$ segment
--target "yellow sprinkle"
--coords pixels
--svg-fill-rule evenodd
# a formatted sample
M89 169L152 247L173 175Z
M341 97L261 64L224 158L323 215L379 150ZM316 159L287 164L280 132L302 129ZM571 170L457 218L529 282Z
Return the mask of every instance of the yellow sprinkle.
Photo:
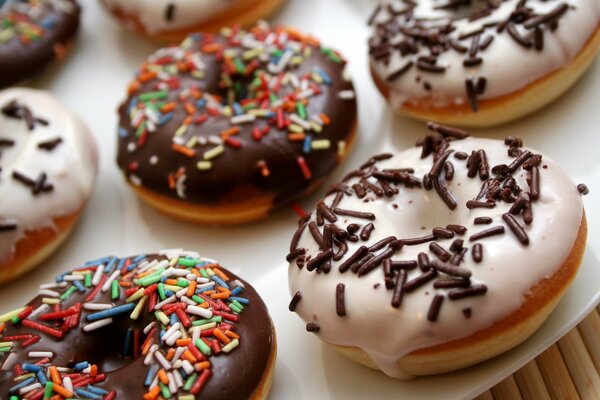
M198 170L205 171L210 170L212 167L212 162L210 161L199 161L197 164L197 166Z
M218 156L224 152L224 146L222 145L218 145L212 149L205 152L203 156L204 161L205 160L210 160Z
M176 257L172 258L169 262L169 266L174 267L176 264L177 266L178 260L179 262L179 257Z
M0 342L0 347L12 347L14 343L14 342L10 341L12 342Z
M60 299L56 298L43 298L42 301L42 303L54 305L54 304L58 304L60 303Z
M298 133L304 133L303 128L296 124L290 124L289 128L287 129L291 132Z
M322 131L322 126L315 121L310 121L310 124L313 131L317 133L321 133Z
M191 148L195 147L198 142L198 137L196 136L192 136L188 141L186 144L187 147Z
M198 326L198 327L201 331L209 329L216 327L216 322L212 322L205 324Z
M136 306L130 315L130 318L136 321L145 305L148 296L143 296L140 301L136 304ZM139 289L142 290L143 293L143 289Z
M316 140L312 141L311 146L313 150L321 150L330 148L330 141L327 139L319 139L321 140Z
M183 136L186 132L188 128L188 125L183 124L176 130L175 135L175 136L179 136L177 137Z
M156 317L160 320L163 325L169 325L170 321L170 319L161 311L156 311L155 314Z
M145 289L141 288L125 300L127 304L135 301L139 299L143 296L144 292L144 290Z
M22 307L20 308L7 313L0 316L0 322L6 322L17 316L19 314L26 308L24 307Z
M337 152L338 156L343 157L346 153L346 142L344 141L339 141L338 144Z
M183 288L178 286L165 284L164 287L166 290L170 290L171 291L176 292L182 289Z

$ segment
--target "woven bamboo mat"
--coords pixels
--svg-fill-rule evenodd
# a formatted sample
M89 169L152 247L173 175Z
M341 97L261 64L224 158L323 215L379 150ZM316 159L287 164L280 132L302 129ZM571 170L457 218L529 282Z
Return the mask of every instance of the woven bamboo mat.
M477 400L516 400L520 399L529 400L558 400L567 399L600 400L600 305L575 328L547 350L514 374L477 398Z

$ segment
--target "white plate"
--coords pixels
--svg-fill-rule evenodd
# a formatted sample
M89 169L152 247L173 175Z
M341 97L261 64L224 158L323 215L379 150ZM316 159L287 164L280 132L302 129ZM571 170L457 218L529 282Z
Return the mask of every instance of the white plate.
M424 380L407 383L395 381L346 361L331 350L319 345L317 339L305 333L302 324L294 315L285 312L289 299L284 269L280 267L295 227L296 217L288 208L275 213L267 220L240 227L224 228L202 227L169 219L140 203L126 186L115 163L116 127L116 106L124 98L126 86L137 66L158 46L124 31L100 9L99 0L80 0L84 8L84 20L78 42L66 62L53 68L29 85L50 90L85 119L93 130L101 149L101 171L95 193L77 229L60 251L35 272L0 289L0 309L9 310L28 300L39 284L53 280L55 275L81 262L109 254L127 255L174 247L184 247L218 260L258 286L272 310L279 332L279 359L272 398L331 398L380 397L393 391L394 395L411 394L411 387L423 386ZM600 63L596 62L588 73L561 99L537 114L503 127L477 132L482 135L500 138L509 135L524 137L527 144L554 157L577 182L585 182L592 190L585 200L590 232L585 266L567 298L540 332L542 343L547 344L556 339L575 323L597 301L598 263L594 254L600 254L600 168L597 155L600 142L597 125L597 106L600 100ZM376 2L372 0L290 0L275 22L292 25L315 35L326 44L340 49L349 60L358 93L360 122L357 143L346 164L331 177L329 183L337 180L349 169L359 165L375 152L406 148L425 132L423 124L395 116L388 108L375 88L368 73L366 19ZM529 347L529 341L525 347L475 369L433 379L448 382L439 388L431 387L446 398L474 395L508 374L543 348L540 344ZM323 189L300 203L309 209L322 194Z

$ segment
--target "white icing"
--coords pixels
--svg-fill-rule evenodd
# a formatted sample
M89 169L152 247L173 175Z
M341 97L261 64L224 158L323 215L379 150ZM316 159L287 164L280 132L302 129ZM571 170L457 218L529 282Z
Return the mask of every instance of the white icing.
M402 57L399 51L393 51L389 64L371 60L371 65L377 75L391 87L390 97L393 106L398 107L408 101L430 96L435 104L440 107L450 104L460 105L466 102L465 80L470 77L487 77L487 89L478 99L490 99L517 91L532 82L552 72L565 66L575 58L598 27L600 20L600 3L596 0L530 0L525 4L537 12L544 13L550 11L563 2L573 6L559 20L559 28L554 31L544 30L544 47L542 51L538 51L533 48L526 49L515 42L506 31L497 35L495 28L487 29L482 37L493 35L495 39L488 48L477 55L484 59L482 64L476 67L465 68L462 63L467 56L451 49L440 54L438 64L448 67L444 73L439 74L420 71L414 66L403 75L390 83L385 81L386 77L410 60L416 61L419 56L429 55L429 51L422 48L418 55ZM475 31L487 23L506 20L520 0L505 0L497 10L489 16L470 22L466 19L457 20L454 24L457 28L449 37L456 38L462 34ZM438 3L432 0L420 0L415 11L415 17L425 19L446 18L455 14L447 11L432 9ZM390 17L385 8L374 21L381 23L387 21ZM470 38L459 42L468 48L472 42ZM431 84L433 90L427 91L423 85L424 80ZM521 24L516 27L524 35L526 31ZM401 37L395 37L391 42L396 43ZM387 0L384 4L399 3ZM404 7L395 5L399 10Z
M317 322L320 326L319 337L336 345L353 346L363 349L387 375L402 378L409 377L396 366L396 361L412 351L468 336L508 316L519 308L530 288L544 278L552 276L569 254L577 235L583 208L581 197L574 184L554 161L543 155L542 164L548 168L540 168L541 196L533 205L534 220L531 225L523 224L521 217L516 217L524 227L530 240L529 246L522 245L501 218L511 205L500 201L494 209L466 209L465 202L477 196L483 182L478 178L467 178L466 161L457 160L451 155L449 159L456 168L454 178L446 185L459 206L452 212L434 191L399 186L400 193L392 198L377 198L370 193L368 197L375 199L366 203L354 196L345 196L338 208L375 213L375 229L367 242L348 243L349 250L341 261L332 261L331 273L319 274L298 268L293 260L289 267L289 285L291 294L302 291L302 298L295 311L307 322ZM434 294L445 294L447 290L433 289L432 282L405 296L399 310L391 306L392 291L385 288L381 266L359 279L353 272L340 273L337 267L362 245L369 246L386 237L409 238L430 234L433 227L444 227L448 224L461 224L468 228L466 235L438 241L447 250L455 238L464 238L466 247L470 247L469 235L500 225L505 227L505 234L480 240L483 247L483 261L477 265L469 252L460 267L471 270L473 284L483 283L488 287L488 294L455 301L445 298L437 322L428 322L427 315ZM485 149L490 165L509 164L514 159L507 156L507 147L498 140L469 138L451 143L451 149L470 154L472 150ZM431 168L433 158L420 159L421 148L411 148L377 164L378 169L414 167L416 177L423 177ZM430 259L436 259L426 245L404 246L391 260L416 260L419 252L429 253ZM346 318L336 316L335 295L337 283L345 283ZM306 254L315 257L319 249L307 228L300 238L299 247L307 249ZM337 226L344 228L350 223L367 224L365 219L338 216ZM522 189L528 190L524 170L513 175ZM486 225L474 225L473 219L481 216L493 217L493 223ZM467 307L473 308L471 319L464 318L462 310ZM409 280L423 273L417 268L409 273ZM325 200L326 204L332 204L332 195ZM374 290L375 283L382 285Z
M240 0L124 0L104 0L105 4L112 10L117 9L122 10L125 14L136 16L147 32L155 34L193 27L204 22L210 21L213 17L223 11L236 5ZM174 6L173 16L170 21L166 18L167 10L170 5Z
M92 191L98 164L96 143L88 129L79 118L73 114L47 92L29 89L16 88L0 92L0 108L14 100L29 108L35 117L43 118L49 122L48 127L37 123L34 130L29 131L24 120L9 118L0 112L0 139L12 139L15 143L12 147L0 147L0 218L13 219L17 221L17 230L0 232L0 263L11 259L14 249L15 243L24 236L25 231L53 227L53 218L71 214L81 208ZM15 170L33 179L43 172L47 174L47 182L54 186L54 190L33 196L31 189L11 177ZM63 140L51 151L39 149L38 144L59 137Z

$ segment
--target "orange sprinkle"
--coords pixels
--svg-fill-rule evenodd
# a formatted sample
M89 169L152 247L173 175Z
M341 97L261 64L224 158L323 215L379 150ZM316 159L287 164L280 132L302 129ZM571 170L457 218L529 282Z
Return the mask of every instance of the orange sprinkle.
M210 368L211 365L209 361L205 361L195 364L195 368L197 372L198 371L204 369Z
M129 86L127 92L128 90L128 94L132 94L139 90L140 86L140 82L138 81L133 81Z
M223 293L223 292L225 293L229 293L227 294L231 295L231 291L230 290L223 287L219 287L221 286L217 287L217 291Z
M169 383L169 378L163 368L158 371L158 378L163 384L168 385Z
M196 99L198 99L202 96L203 92L197 88L191 88L190 91L190 95Z
M240 336L233 332L234 331L227 330L223 333L225 333L225 335L233 339L240 339Z
M168 178L169 188L171 189L175 189L176 185L175 178L173 174L169 174ZM140 276L141 278L141 275Z
M73 393L69 391L61 385L54 383L53 387L53 391L62 396L66 398L69 398L73 396Z
M178 281L176 279L172 279L173 278L169 279L166 279L164 283L168 285L177 285Z
M50 366L49 369L50 377L52 381L55 384L59 384L59 386L62 382L60 375L56 367L54 366Z
M195 281L191 281L188 287L188 289L186 294L188 297L192 297L194 294L197 286L197 282Z
M219 328L216 328L215 330L214 328L213 335L216 337L222 342L225 344L227 344L232 340L224 334Z
M193 124L193 116L190 115L188 116L184 119L183 124L188 126Z
M331 121L329 117L326 114L322 113L321 112L320 117L321 119L325 125L330 125Z
M176 345L180 347L186 346L192 342L190 338L185 338L187 339L179 339L176 341Z
M185 103L185 106L184 106L187 113L190 114L190 115L195 113L196 109L194 105L190 103Z
M239 127L234 127L221 131L220 135L224 138L228 137L232 135L235 135L239 133Z
M150 71L148 72L140 73L138 77L138 80L143 83L147 82L156 78L157 76L157 72L155 71Z
M191 363L193 364L193 363L197 362L197 360L195 356L189 350L185 350L183 354L182 355L183 358L187 360Z
M171 102L163 105L160 110L164 113L167 113L174 110L176 108L177 104L178 103L172 102Z
M305 134L303 133L292 133L288 135L288 140L293 141L303 141L305 138Z
M180 153L190 158L196 157L197 153L195 150L179 144L173 143L172 145L172 149L176 152Z
M160 392L160 386L156 385L150 391L145 394L144 393L143 399L146 400L153 400L157 398L159 396Z
M90 376L95 377L97 375L98 371L98 367L94 364L93 363L90 367Z
M170 348L167 353L166 358L169 361L173 359L175 355L175 350L172 348Z
M229 293L215 293L210 296L212 300L213 299L228 299L229 297Z
M224 57L224 61L227 67L231 72L235 72L236 71L236 67L233 61L230 57L226 57L225 59Z
M211 44L207 44L202 47L202 52L207 53L216 53L220 48L220 47L218 43L209 43Z
M54 53L57 59L63 59L67 52L66 47L63 45L59 43L56 43L53 47Z
M213 272L220 278L225 281L229 281L229 277L218 268L214 267L216 268L213 268Z
M119 287L120 286L124 288L127 288L132 287L133 283L134 282L120 281L119 283Z
M198 305L198 306L202 308L209 308L209 303L207 302L205 302Z

